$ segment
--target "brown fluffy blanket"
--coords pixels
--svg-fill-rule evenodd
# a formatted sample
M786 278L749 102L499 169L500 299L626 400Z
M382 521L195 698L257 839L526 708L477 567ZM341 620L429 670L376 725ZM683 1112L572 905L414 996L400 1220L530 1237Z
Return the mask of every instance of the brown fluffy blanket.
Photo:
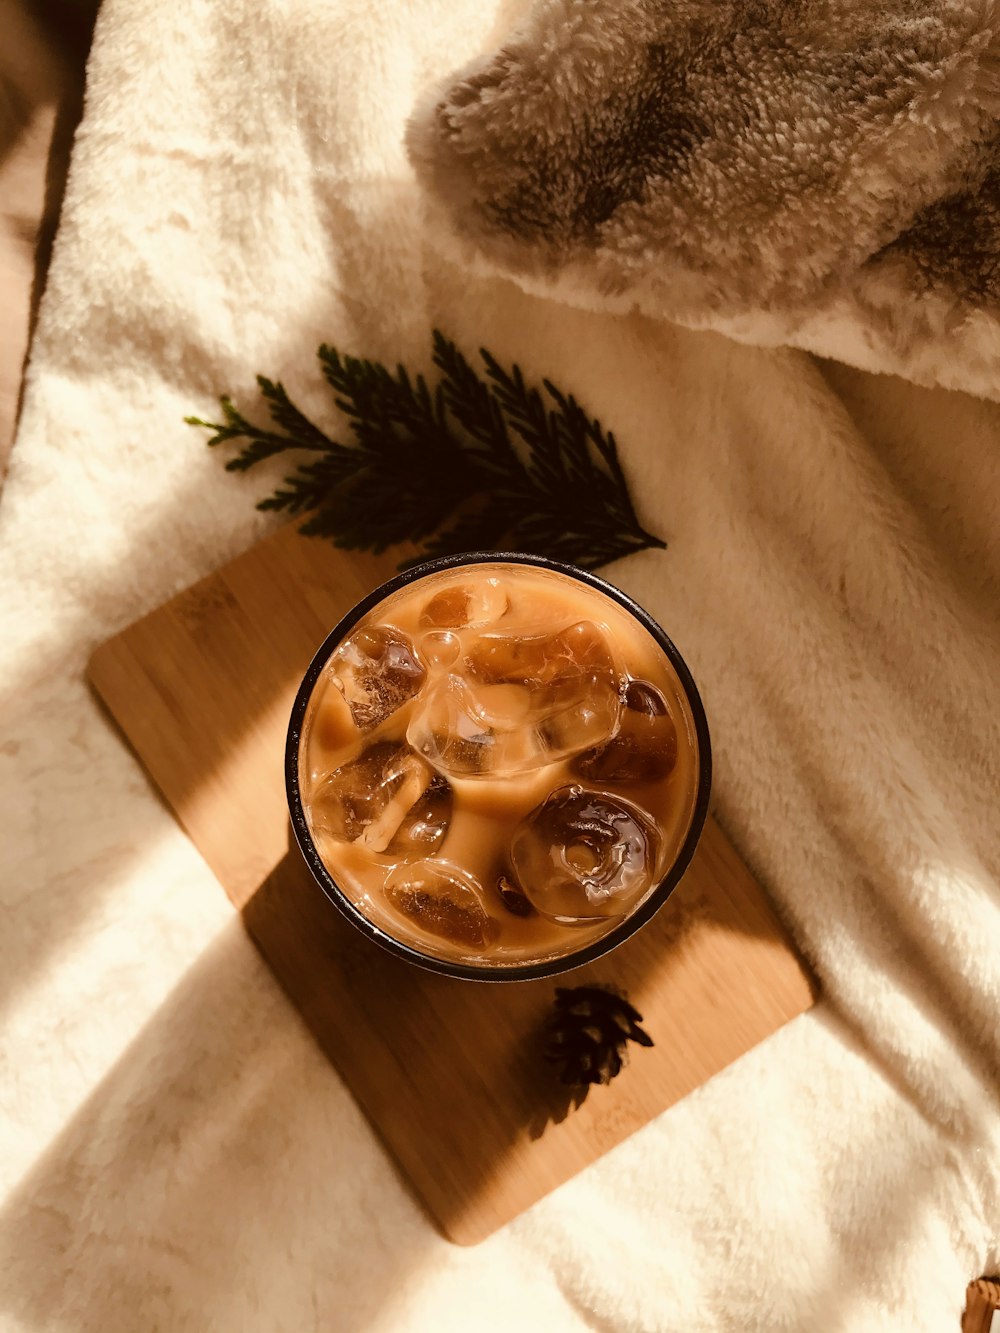
M892 0L888 3L804 0L540 0L524 25L494 54L452 77L414 117L409 134L410 155L429 191L445 208L466 260L474 258L575 303L635 307L693 326L711 326L747 341L796 345L916 379L1000 397L998 302L1000 291L1000 8L990 0Z

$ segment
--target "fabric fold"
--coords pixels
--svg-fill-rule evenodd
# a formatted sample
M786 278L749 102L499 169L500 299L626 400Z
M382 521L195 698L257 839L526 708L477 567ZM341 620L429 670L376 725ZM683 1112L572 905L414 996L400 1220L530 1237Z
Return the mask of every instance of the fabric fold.
M872 369L899 371L914 380L998 397L1000 274L1000 23L996 5L985 0L879 4L736 0L732 3L543 0L498 51L468 66L427 97L411 121L407 144L419 177L450 227L456 253L570 303L621 310L634 308L693 327L712 327L748 343L793 345Z

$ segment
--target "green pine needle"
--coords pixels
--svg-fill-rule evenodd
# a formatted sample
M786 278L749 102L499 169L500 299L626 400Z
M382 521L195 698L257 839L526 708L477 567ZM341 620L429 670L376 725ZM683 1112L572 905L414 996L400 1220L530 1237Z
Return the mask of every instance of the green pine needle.
M613 434L546 379L540 389L526 383L518 365L506 371L485 348L480 353L486 377L476 371L452 342L435 330L432 362L441 376L435 388L400 366L393 372L378 363L345 356L326 344L318 350L322 371L354 438L347 444L333 440L295 407L281 383L257 377L274 429L260 427L243 416L228 397L221 397L222 422L186 417L187 423L213 431L209 446L245 441L225 466L229 471L245 471L285 451L308 455L257 508L307 516L301 532L329 539L339 547L379 552L402 542L417 542L425 557L479 549L516 549L592 568L642 549L666 547L664 542L641 528L631 502Z

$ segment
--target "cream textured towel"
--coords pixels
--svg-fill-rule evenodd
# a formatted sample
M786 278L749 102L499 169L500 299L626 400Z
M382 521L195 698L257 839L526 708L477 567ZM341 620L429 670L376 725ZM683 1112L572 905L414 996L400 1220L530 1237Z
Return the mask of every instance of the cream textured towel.
M447 263L432 244L404 144L406 119L444 74L496 48L521 7L474 0L227 0L104 0L90 68L88 94L0 521L2 707L0 1328L61 1333L498 1330L926 1330L955 1328L969 1278L1000 1265L1000 1034L1000 858L996 814L1000 789L1000 408L630 315L576 311ZM607 570L669 627L702 686L716 739L716 811L762 878L823 981L822 1003L479 1248L459 1251L438 1238L410 1199L359 1113L246 942L217 886L82 683L85 657L98 641L250 543L265 527L250 505L264 483L228 476L181 416L210 410L221 389L253 403L253 371L272 373L328 427L339 424L313 369L318 342L416 365L436 323L472 352L479 343L572 391L616 433L641 521L670 542Z

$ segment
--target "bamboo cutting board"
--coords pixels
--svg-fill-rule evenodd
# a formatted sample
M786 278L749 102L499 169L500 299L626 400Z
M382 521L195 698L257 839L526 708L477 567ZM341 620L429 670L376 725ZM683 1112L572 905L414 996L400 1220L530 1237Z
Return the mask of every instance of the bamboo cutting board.
M812 1004L811 984L759 887L711 816L685 879L653 920L611 955L554 980L494 985L454 980L418 970L369 943L332 908L290 845L283 781L284 732L296 687L314 651L341 615L393 571L396 560L341 552L286 528L130 627L95 652L89 677L179 819L218 877L272 970L351 1089L411 1185L447 1236L471 1244L510 1220ZM576 1105L541 1058L541 1030L557 985L609 984L626 990L656 1045L636 1051L622 1076Z

